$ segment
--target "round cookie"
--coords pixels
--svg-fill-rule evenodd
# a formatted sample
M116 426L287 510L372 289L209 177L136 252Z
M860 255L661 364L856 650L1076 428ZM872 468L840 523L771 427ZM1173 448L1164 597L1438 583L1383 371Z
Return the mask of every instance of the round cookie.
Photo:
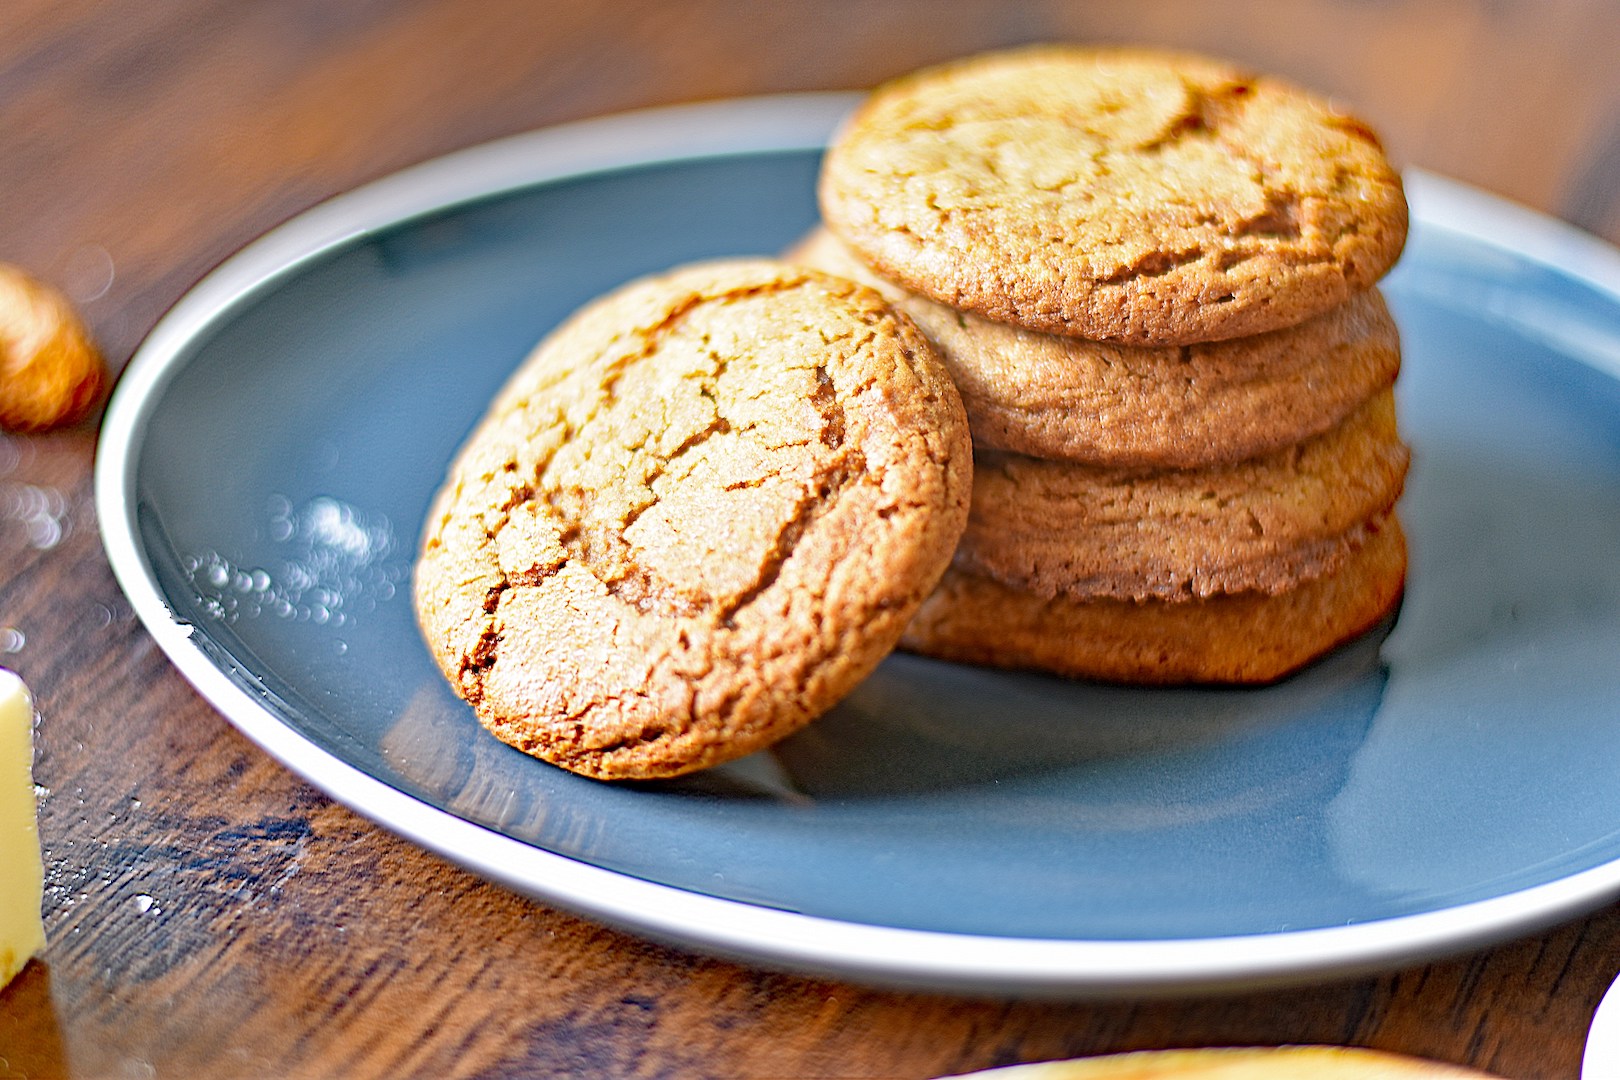
M1097 468L987 451L977 454L970 519L954 561L958 569L1043 597L1181 600L1248 591L1278 594L1339 567L1362 540L1359 524L1386 514L1401 495L1410 456L1398 433L1393 391L1378 393L1337 427L1308 441L1245 462L1202 469L1155 471Z
M913 74L877 89L836 136L821 173L820 198L824 221L883 275L950 306L1035 330L1136 344L1180 344L1252 335L1305 321L1368 288L1394 263L1406 239L1407 209L1400 178L1366 125L1298 89L1210 58L1144 51L1044 47L982 56Z
M1295 326L1237 340L1162 347L1132 346L1029 331L950 308L895 284L872 271L829 231L821 227L785 255L793 261L871 285L916 322L938 348L963 397L975 446L1098 465L1186 468L1241 460L1321 434L1398 376L1401 359L1398 329L1376 288L1352 295L1345 303Z
M1178 602L1046 599L952 568L915 616L900 644L911 651L965 663L1044 671L1072 677L1153 685L1212 683L1261 684L1276 681L1371 628L1397 605L1404 583L1407 548L1395 516L1369 524L1367 541L1333 572L1276 595L1245 593Z
M515 747L579 773L606 779L673 776L747 754L801 727L836 702L881 660L945 568L967 516L972 452L960 399L927 340L870 288L764 259L698 265L630 285L588 306L555 331L509 381L454 463L427 521L414 589L419 622L440 667L490 731Z

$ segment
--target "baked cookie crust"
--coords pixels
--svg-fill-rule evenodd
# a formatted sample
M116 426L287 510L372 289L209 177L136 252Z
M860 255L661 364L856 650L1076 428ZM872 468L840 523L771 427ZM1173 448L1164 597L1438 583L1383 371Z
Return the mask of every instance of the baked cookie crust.
M1366 541L1339 569L1281 594L1247 593L1176 602L1048 599L952 568L906 630L900 646L914 652L965 663L1048 672L1064 676L1141 685L1212 684L1263 684L1277 681L1372 628L1396 607L1403 590L1407 559L1404 536L1394 515L1368 524Z
M994 452L977 454L970 519L954 561L958 569L1045 597L1181 600L1250 591L1277 594L1339 568L1363 542L1363 523L1388 513L1402 493L1411 453L1399 437L1393 391L1383 391L1328 433L1245 462L1199 469L1151 471L1097 468Z
M976 446L1049 459L1108 466L1198 467L1243 460L1323 433L1397 378L1401 362L1398 329L1377 288L1352 295L1345 303L1295 326L1228 341L1157 347L1132 346L1029 331L956 310L890 282L871 269L824 227L790 250L785 258L872 286L915 321L938 348L961 393Z
M514 747L585 775L608 779L673 776L742 756L788 734L834 704L882 659L946 567L967 515L972 452L961 401L927 339L869 288L765 259L701 264L632 284L588 306L552 334L509 381L454 463L429 515L414 587L419 621L440 668L490 731Z
M1143 345L1174 345L1258 334L1302 322L1374 284L1396 260L1405 242L1408 217L1401 181L1369 127L1305 91L1221 61L1175 53L1048 46L976 57L916 73L878 88L835 138L822 171L819 197L826 224L883 275L949 306L1043 332Z

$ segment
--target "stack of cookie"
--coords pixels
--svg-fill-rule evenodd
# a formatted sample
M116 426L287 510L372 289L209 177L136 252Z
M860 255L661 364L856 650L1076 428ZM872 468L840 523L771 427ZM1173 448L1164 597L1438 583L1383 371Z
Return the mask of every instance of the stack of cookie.
M1408 467L1390 392L1401 361L1396 327L1374 285L1401 253L1408 219L1400 180L1367 127L1300 90L1203 58L1143 52L1047 48L983 57L924 72L879 89L846 126L827 155L820 191L826 229L799 246L796 260L874 286L934 341L964 399L976 453L971 518L949 573L909 626L903 645L944 658L1135 682L1263 682L1276 679L1376 624L1400 599L1406 546L1393 512Z

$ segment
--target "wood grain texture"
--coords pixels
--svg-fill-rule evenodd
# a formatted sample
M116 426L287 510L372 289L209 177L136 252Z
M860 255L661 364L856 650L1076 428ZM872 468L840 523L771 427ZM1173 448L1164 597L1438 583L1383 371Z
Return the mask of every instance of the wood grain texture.
M170 668L123 601L100 550L90 497L94 422L66 432L0 441L0 662L21 671L38 694L49 948L0 999L0 1077L282 1076L728 1076L921 1077L1024 1060L1190 1044L1343 1042L1476 1065L1510 1077L1574 1077L1588 1016L1620 962L1620 909L1611 908L1520 941L1411 970L1293 991L1109 1004L1040 1003L897 993L756 970L651 944L524 900L451 867L328 802L237 735ZM1377 123L1397 160L1456 175L1620 240L1620 8L1600 0L1522 4L1457 0L1243 2L791 0L773 4L483 0L292 0L272 5L220 0L13 0L0 6L0 256L55 282L76 298L117 369L158 317L202 273L252 237L323 198L447 150L538 126L635 107L740 94L858 86L964 52L1040 39L1148 42L1224 53L1337 95Z

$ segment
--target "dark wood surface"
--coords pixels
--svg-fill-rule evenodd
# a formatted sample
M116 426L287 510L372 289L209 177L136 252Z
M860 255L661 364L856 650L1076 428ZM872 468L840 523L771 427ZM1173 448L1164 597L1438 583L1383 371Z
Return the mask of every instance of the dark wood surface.
M1148 1002L1042 1003L890 992L757 970L663 948L517 897L439 861L328 801L249 745L172 671L121 597L100 548L90 494L95 421L69 431L0 442L0 660L20 671L38 694L48 950L0 998L0 1077L293 1076L926 1076L1024 1060L1163 1046L1305 1042L1356 1044L1473 1065L1514 1077L1574 1077L1589 1015L1620 963L1620 909L1612 907L1516 942L1406 970L1303 989ZM1620 7L1603 0L1303 0L1296 2L789 0L782 2L527 0L145 0L0 0L0 254L74 295L117 370L163 311L209 268L252 237L323 198L448 150L543 125L646 105L773 91L857 87L954 54L1041 39L1147 42L1228 54L1336 95L1376 122L1397 160L1463 178L1620 241Z

